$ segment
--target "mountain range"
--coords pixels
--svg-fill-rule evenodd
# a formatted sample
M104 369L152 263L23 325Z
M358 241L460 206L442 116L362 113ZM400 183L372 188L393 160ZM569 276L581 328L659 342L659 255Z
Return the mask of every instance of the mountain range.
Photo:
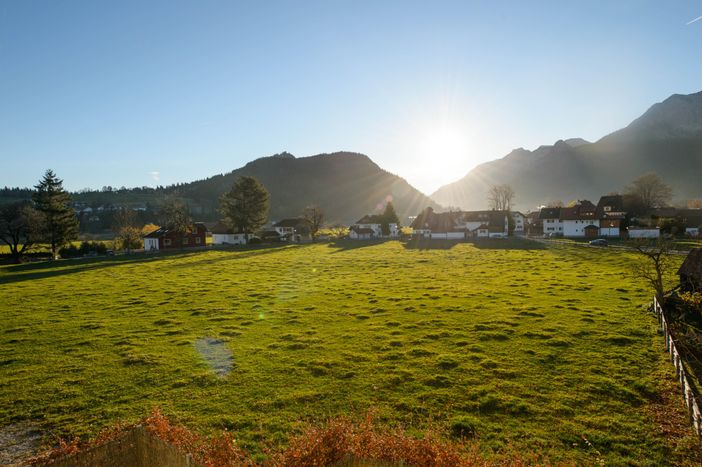
M575 199L597 199L604 194L621 191L636 177L648 172L655 172L672 187L675 200L702 198L702 92L688 95L675 94L648 109L644 114L625 127L591 143L579 138L560 140L554 144L542 146L532 151L520 148L499 159L479 165L460 180L442 187L432 194L431 198L442 205L471 209L485 208L488 188L495 184L509 184L516 193L516 207L527 210L550 201L560 200L566 203Z

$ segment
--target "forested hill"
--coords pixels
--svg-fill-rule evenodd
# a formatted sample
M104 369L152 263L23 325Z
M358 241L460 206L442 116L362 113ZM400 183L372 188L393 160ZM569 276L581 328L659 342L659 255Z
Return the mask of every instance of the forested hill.
M217 175L203 180L166 187L150 188L118 189L73 193L73 201L89 206L141 206L153 212L169 195L185 199L194 217L199 220L218 220L218 203L220 196L231 188L235 179L240 176L253 176L263 183L271 194L271 208L269 219L274 220L301 215L303 208L311 204L318 204L326 214L327 222L350 224L366 214L376 212L383 208L385 202L392 199L399 216L403 220L429 206L438 209L438 205L401 178L382 169L365 155L348 152L339 152L308 157L297 158L287 153L257 159L229 173ZM0 191L0 202L14 201L31 197L31 190L6 189Z
M673 188L674 198L678 200L702 198L702 92L688 95L674 95L655 105L625 128L612 133L593 143L578 139L560 141L531 151L519 148L502 158L480 165L456 182L443 186L430 197L441 204L471 209L484 207L488 188L493 184L510 184L516 193L516 204L519 209L528 209L552 200L570 201L579 198L598 199L600 195L621 190L636 177L647 172L655 172Z
M215 212L220 194L230 189L235 179L240 176L252 176L262 182L271 194L271 209L270 218L275 220L300 214L306 205L320 204L329 222L352 223L365 214L379 211L387 200L392 200L401 219L416 214L429 205L438 209L438 205L401 178L382 169L365 155L347 152L339 152L299 158L286 153L258 159L230 173L183 185L177 188L180 195L201 205L204 210L203 214Z

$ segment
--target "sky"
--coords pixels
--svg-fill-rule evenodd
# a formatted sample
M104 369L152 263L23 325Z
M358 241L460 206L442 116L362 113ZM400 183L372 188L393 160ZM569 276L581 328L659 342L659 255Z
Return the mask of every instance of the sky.
M702 2L618 1L421 1L197 1L5 0L0 3L0 186L32 186L51 167L71 190L108 186L151 186L190 181L233 170L254 159L285 151L300 157L343 150L364 153L384 169L402 176L426 194L460 178L479 163L498 158L519 147L530 149L574 136L593 141L626 125L653 104L675 93L685 94L702 91Z

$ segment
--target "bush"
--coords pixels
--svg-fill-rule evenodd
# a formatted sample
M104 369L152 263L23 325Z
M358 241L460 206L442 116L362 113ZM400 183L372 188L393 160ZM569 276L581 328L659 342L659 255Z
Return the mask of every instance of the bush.
M59 250L59 253L62 258L73 258L92 255L102 255L106 254L107 248L104 243L92 241L83 241L80 245L80 247L76 247L74 244L64 247Z
M263 243L261 239L257 237L253 237L248 240L248 244L251 245L255 245Z
M477 432L477 428L479 424L479 420L477 418L470 416L462 416L453 419L450 424L451 434L457 438L461 438L474 437Z

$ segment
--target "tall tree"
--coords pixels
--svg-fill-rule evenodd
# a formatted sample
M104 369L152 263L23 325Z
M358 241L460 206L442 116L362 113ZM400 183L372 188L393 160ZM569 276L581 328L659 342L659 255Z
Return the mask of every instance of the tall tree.
M169 197L161 206L160 219L161 224L166 228L179 234L179 241L182 247L183 236L192 228L192 221L188 207L181 199Z
M381 216L382 221L381 224L381 230L384 236L390 235L390 224L393 223L397 224L398 230L400 227L400 222L395 210L393 203L390 200L386 205L383 213Z
M500 185L492 185L488 192L488 203L490 208L494 210L504 210L508 211L510 210L515 197L515 193L511 186L506 184L502 184Z
M660 207L664 207L670 204L672 197L672 190L656 173L650 172L639 177L632 181L630 185L625 190L625 194L637 198L640 203L642 208L647 211L653 208Z
M309 226L310 234L312 235L313 241L316 237L318 232L323 224L324 218L324 214L321 208L317 205L310 205L305 208L303 212L303 217L308 225Z
M21 202L5 205L0 207L0 239L9 246L11 255L14 261L19 263L25 253L29 252L41 238L42 219L42 215L27 202Z
M252 177L242 176L236 180L231 190L220 197L220 212L223 217L223 222L230 227L246 235L247 242L249 235L261 227L266 223L270 204L270 194L259 181Z
M45 240L50 246L53 259L58 259L58 250L67 243L77 238L79 230L78 219L71 205L71 198L69 194L63 187L63 181L57 177L52 170L47 170L42 180L35 186L36 192L32 195L36 209L43 214L43 231L45 235Z

